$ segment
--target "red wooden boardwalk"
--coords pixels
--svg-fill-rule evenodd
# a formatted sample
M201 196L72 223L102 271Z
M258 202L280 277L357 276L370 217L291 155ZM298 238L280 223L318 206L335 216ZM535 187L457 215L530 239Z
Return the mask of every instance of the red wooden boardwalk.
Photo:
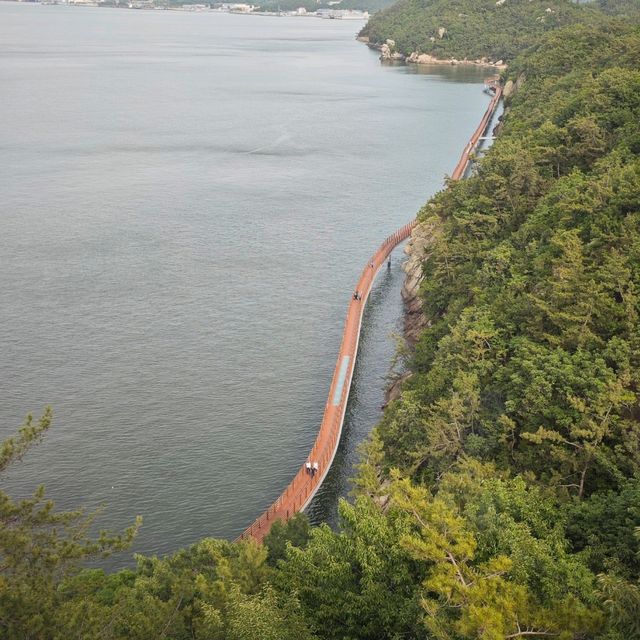
M339 444L357 352L364 307L373 285L376 276L395 247L409 237L417 221L411 221L386 239L367 263L354 290L361 294L358 301L352 297L348 308L342 340L321 424L315 441L306 461L301 465L293 479L273 504L262 514L239 536L239 540L252 537L259 541L267 534L273 522L279 519L286 520L307 506L321 485L332 463ZM474 150L493 117L501 96L501 89L496 83L495 93L480 124L467 145L451 177L454 181L462 178L469 163L469 156ZM307 462L317 464L318 470L312 474L305 466Z
M494 89L494 93L491 101L481 121L464 150L459 161L454 170L451 176L451 180L458 180L463 178L469 163L469 157L476 149L480 140L490 123L496 110L502 95L502 88L497 82L493 82L488 85Z

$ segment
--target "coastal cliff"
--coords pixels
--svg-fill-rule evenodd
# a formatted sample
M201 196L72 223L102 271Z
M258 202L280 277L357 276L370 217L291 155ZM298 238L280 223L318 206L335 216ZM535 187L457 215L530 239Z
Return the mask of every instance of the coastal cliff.
M502 59L495 61L489 58L484 57L471 60L466 58L458 59L453 57L445 59L439 58L429 54L414 51L410 55L406 57L405 61L410 64L427 65L460 65L485 66L494 67L500 69L505 69L506 65Z
M419 293L421 283L423 278L422 265L433 242L433 226L429 223L418 223L414 227L404 250L407 259L403 263L402 268L405 273L405 279L401 290L401 294L404 304L403 336L409 350L413 349L423 330L429 326L429 321L423 310L422 300ZM404 382L410 378L413 373L409 370L405 370L394 378L385 393L385 404L400 397Z
M425 65L448 65L455 66L460 65L490 67L501 69L505 69L506 65L502 59L494 60L485 56L475 59L449 57L445 58L435 56L430 54L413 51L410 54L406 55L399 51L395 40L388 38L381 44L369 41L367 37L359 36L358 40L365 43L371 48L380 52L380 60L384 62L404 62L408 64Z
M401 293L405 306L404 327L404 335L409 346L413 347L417 341L422 331L428 324L428 320L424 313L421 299L419 295L420 284L423 278L422 265L430 247L433 241L433 226L427 223L418 223L414 228L404 251L408 259L403 264L403 269L406 275Z

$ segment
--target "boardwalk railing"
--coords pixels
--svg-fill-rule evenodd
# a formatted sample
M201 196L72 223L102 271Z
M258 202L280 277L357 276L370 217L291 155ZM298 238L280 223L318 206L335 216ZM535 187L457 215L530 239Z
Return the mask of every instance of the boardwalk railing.
M321 423L316 439L305 463L301 465L293 479L272 505L264 512L239 536L238 540L253 538L261 542L273 523L277 519L287 520L310 503L329 471L339 445L359 342L360 330L365 306L376 276L395 247L409 237L416 223L415 219L385 239L363 270L354 291L358 296L351 299L347 314L339 353ZM494 95L481 122L466 147L451 177L454 181L463 177L470 160L470 155L474 150L493 117L501 96L501 88L496 82ZM311 464L312 470L307 469L307 463Z
M458 180L463 178L465 174L470 161L471 154L475 152L480 141L487 129L494 115L502 95L502 87L496 82L490 85L494 90L493 97L478 127L477 127L470 140L465 147L460 159L451 175L451 180Z

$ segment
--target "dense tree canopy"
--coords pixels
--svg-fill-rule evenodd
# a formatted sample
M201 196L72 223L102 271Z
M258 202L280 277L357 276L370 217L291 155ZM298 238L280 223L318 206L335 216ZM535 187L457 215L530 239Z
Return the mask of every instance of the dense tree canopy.
M388 39L394 40L398 52L408 56L411 52L426 53L442 59L452 58L473 60L487 58L493 61L511 61L523 50L539 41L542 36L548 32L573 23L579 20L589 24L597 22L598 14L592 6L579 5L567 0L400 0L394 4L373 16L361 32L373 44L382 44Z

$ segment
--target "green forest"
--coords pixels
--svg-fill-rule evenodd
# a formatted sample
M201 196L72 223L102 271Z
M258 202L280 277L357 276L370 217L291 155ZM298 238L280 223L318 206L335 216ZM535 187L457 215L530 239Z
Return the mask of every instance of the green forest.
M577 21L597 25L601 15L594 5L578 5L566 0L473 0L400 0L390 7L374 15L359 34L368 38L371 44L379 45L390 39L395 41L397 51L405 56L415 52L429 54L442 59L482 59L510 61L525 48L534 45L545 33ZM600 0L611 8L611 12L622 12L624 0ZM636 4L635 0L628 0L628 4Z
M472 177L449 184L418 212L419 224L430 231L420 294L429 324L406 359L411 374L362 449L354 497L340 502L340 528L311 527L303 515L274 525L263 545L208 539L166 557L136 557L136 567L113 573L87 567L87 561L127 548L141 523L133 519L130 530L91 536L95 514L57 511L41 487L31 499L17 501L0 491L0 638L37 640L632 640L640 637L640 29L627 15L624 20L587 8L570 24L526 36L528 47L512 58L502 81L513 81L517 89L506 98L505 112L494 144L476 164ZM16 436L0 446L0 472L19 462L55 423L48 408L39 420L29 417ZM513 52L525 47L521 33L501 34ZM452 0L449 5L487 4ZM566 5L566 15L584 10Z

